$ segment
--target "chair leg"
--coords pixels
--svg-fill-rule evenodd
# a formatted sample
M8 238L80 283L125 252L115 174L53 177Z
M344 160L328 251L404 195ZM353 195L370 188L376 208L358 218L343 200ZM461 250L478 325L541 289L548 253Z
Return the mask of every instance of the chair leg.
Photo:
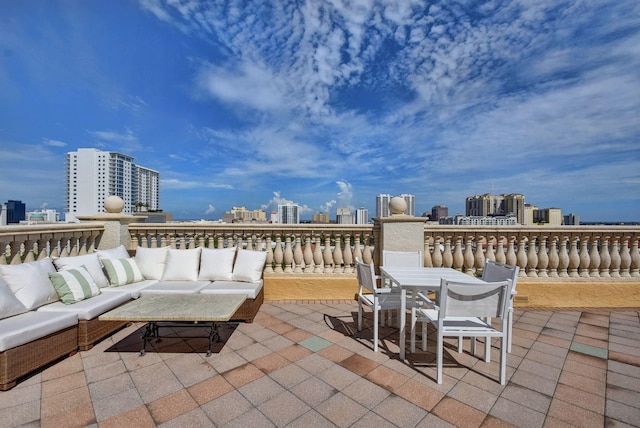
M507 342L507 352L510 353L512 352L512 335L513 313L513 309L514 308L510 307L507 314L507 338L506 336Z
M507 351L506 347L505 338L503 335L500 339L500 375L500 384L503 385L506 383L506 365Z
M422 324L422 350L426 352L427 350L427 323L423 321Z
M410 351L411 353L415 353L415 334L417 318L416 313L416 309L412 307L411 312L411 318L410 339Z
M358 304L358 326L357 330L360 331L362 330L362 323L363 313L362 302L359 301Z
M485 347L484 345L485 351L485 362L489 363L490 361L491 342L491 338L490 337L486 337L485 336L484 341Z
M373 329L373 348L374 352L378 352L378 336L379 328L378 324L379 320L378 321L380 311L374 306L373 311L374 316Z
M438 331L437 348L437 382L438 384L442 384L443 370L442 366L443 362L443 338L442 334Z

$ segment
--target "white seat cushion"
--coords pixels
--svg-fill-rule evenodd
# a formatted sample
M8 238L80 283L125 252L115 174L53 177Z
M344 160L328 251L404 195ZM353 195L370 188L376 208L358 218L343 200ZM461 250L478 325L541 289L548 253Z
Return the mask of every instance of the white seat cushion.
M192 294L197 293L204 287L210 283L209 281L161 281L150 286L140 290L140 295L153 294Z
M35 311L31 311L18 315L0 320L0 352L25 344L72 326L76 325L78 321L77 315L73 313L50 313Z
M246 294L248 299L255 299L264 285L261 279L260 281L256 282L225 281L214 281L199 291L204 294Z
M83 255L70 257L61 257L53 259L53 263L58 271L84 266L88 270L95 282L100 288L109 286L109 282L102 269L102 266L97 253Z
M124 292L128 293L132 298L137 299L140 295L140 291L145 288L154 284L158 283L158 280L144 280L142 281L116 287L108 287L100 290L104 293L112 293L110 292L120 293Z
M132 299L131 294L124 292L118 293L101 293L100 295L69 305L65 304L61 302L57 302L40 307L37 312L52 312L73 313L77 314L77 318L81 320L91 320L116 307Z

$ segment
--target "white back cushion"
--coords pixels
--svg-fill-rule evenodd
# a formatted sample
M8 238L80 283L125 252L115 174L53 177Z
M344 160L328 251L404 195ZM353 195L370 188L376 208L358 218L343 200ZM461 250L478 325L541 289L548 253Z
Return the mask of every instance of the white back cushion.
M232 248L216 249L202 248L200 265L199 280L210 280L208 281L225 280L230 281L232 279L234 259L236 254L236 247L230 247Z
M197 281L200 262L200 248L182 250L174 249L169 249L168 252L164 271L162 276L162 280L169 281Z
M9 265L0 265L0 273L17 299L29 310L37 308L45 304L58 301L59 297L49 279L49 273L55 273L56 271L49 256L41 260L32 262Z
M0 276L0 319L8 318L8 317L22 313L29 311L14 295L10 289L7 283Z
M157 248L151 248L137 247L136 252L135 259L138 266L145 279L154 279L161 280L164 270L169 247Z
M67 270L73 268L77 268L84 266L90 274L95 282L100 288L109 286L109 282L102 269L102 266L97 253L88 254L79 256L67 257L62 257L53 259L53 263L58 271Z
M237 256L234 265L232 277L233 281L257 282L261 279L266 259L267 252L263 251L246 250L238 249Z
M101 250L97 250L95 253L101 258L118 259L129 258L130 256L123 244L119 246L114 248Z

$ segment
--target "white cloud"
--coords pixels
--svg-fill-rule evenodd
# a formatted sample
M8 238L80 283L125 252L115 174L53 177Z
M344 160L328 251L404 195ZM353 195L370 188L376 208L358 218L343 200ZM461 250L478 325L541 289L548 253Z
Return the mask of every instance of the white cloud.
M210 204L209 204L207 209L205 210L205 214L208 215L214 213L216 210L214 206Z
M57 147L63 147L67 146L67 143L61 141L45 138L43 138L42 143L48 146Z

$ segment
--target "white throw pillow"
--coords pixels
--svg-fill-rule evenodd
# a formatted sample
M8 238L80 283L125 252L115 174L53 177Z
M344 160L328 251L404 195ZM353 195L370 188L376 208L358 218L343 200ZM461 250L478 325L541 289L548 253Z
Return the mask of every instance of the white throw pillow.
M109 280L111 287L115 287L132 283L143 281L144 278L136 263L135 259L131 258L117 259L101 259Z
M145 279L152 279L161 280L164 270L169 247L157 248L153 248L137 247L135 258L137 264Z
M83 266L78 268L71 268L59 272L49 273L50 280L63 303L68 304L75 303L100 294L100 289L87 269Z
M123 244L119 246L114 248L108 249L98 250L95 252L101 259L105 258L114 259L120 259L129 258L130 256Z
M164 272L162 276L162 280L191 281L197 281L199 269L201 248L180 250L176 249L169 249L168 252Z
M16 315L27 312L28 310L15 296L10 289L8 284L0 276L0 319L8 318L8 317Z
M29 310L35 309L45 304L58 301L59 297L56 291L50 282L48 274L57 272L49 257L47 257L41 260L32 262L9 265L0 265L0 273L17 299Z
M231 248L215 249L203 248L201 253L200 270L198 278L200 280L216 281L221 280L231 281L232 279L234 258L236 254L236 247L229 247Z
M237 256L234 265L232 277L233 281L258 282L262 276L267 254L265 251L259 251L238 249Z
M61 257L53 259L53 263L57 270L60 271L84 266L91 275L96 284L101 288L109 286L109 282L102 269L102 266L97 253L88 254L79 256L67 257Z

